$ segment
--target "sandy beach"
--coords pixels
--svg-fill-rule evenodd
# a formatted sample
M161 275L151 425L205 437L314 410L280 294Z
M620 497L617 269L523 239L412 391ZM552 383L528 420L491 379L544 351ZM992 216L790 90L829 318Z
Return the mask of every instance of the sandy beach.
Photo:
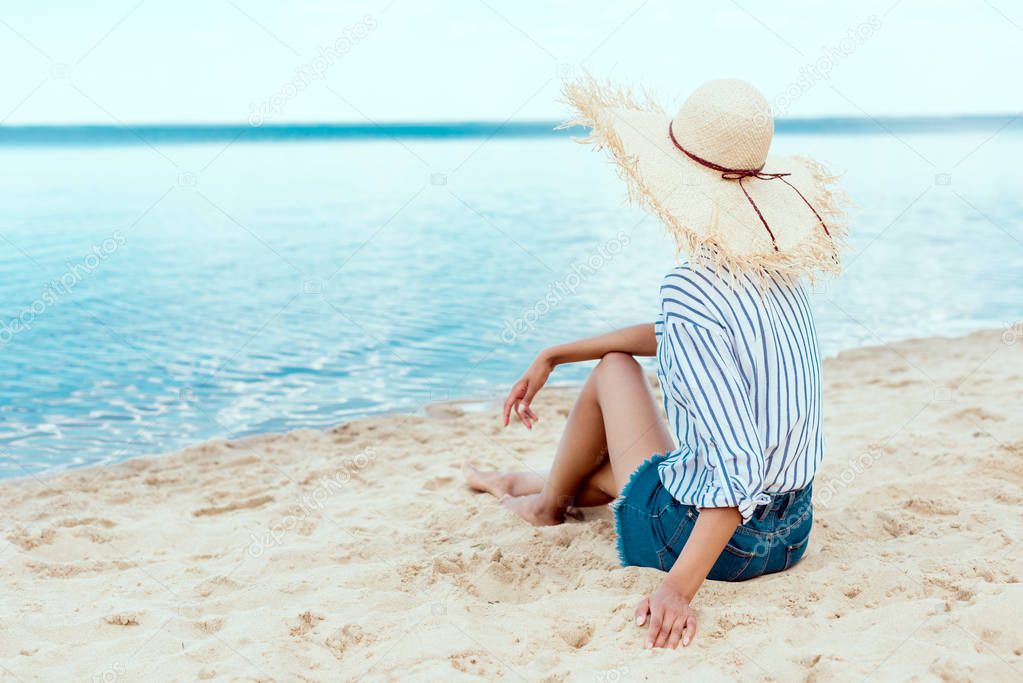
M355 421L330 430L267 435L235 442L211 441L173 454L0 484L4 514L0 564L3 593L0 680L231 680L254 681L520 680L608 682L636 680L1008 680L1023 677L1023 584L1023 514L1023 336L996 329L957 339L927 339L847 352L825 363L827 459L815 483L815 527L807 557L795 570L741 584L707 583L697 598L702 628L692 648L645 653L632 617L635 603L661 580L656 570L617 567L609 510L586 509L584 521L534 530L504 512L492 498L466 490L457 466L467 458L498 468L545 468L573 397L571 389L544 390L535 406L542 420L535 430L501 429L496 411L436 405L425 416L394 416Z

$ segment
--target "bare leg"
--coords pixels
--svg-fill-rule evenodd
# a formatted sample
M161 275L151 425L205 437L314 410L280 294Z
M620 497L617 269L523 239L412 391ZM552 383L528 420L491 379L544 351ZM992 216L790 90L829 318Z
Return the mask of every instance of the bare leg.
M598 375L606 374L608 364L615 362L602 360L594 370L584 385L569 415L555 458L555 464L569 452L573 461L579 461L575 487L569 495L572 504L581 507L603 505L613 500L617 492L612 474L607 466L607 439L598 399ZM526 496L542 492L550 475L533 472L482 472L470 463L464 463L462 468L468 484L473 489L490 493L498 498ZM624 354L613 354L621 357L639 368L631 357Z
M674 443L640 366L631 356L619 352L605 355L585 384L570 415L551 470L541 492L515 497L505 496L501 504L535 526L562 523L568 506L573 504L583 482L589 479L610 499L619 494L633 472L654 453L672 451ZM610 478L605 471L590 479L607 461L610 465Z
M541 492L547 475L531 471L482 471L469 461L462 464L462 471L468 485L472 490L489 493L500 499L506 495L515 496L526 495Z
M516 497L539 493L543 490L548 474L531 471L482 471L472 464L467 462L462 465L462 471L470 488L477 491L489 493L499 499L508 496ZM613 475L609 463L605 460L604 464L584 480L575 496L574 505L580 507L591 507L605 505L613 500L615 496L607 492L616 490Z

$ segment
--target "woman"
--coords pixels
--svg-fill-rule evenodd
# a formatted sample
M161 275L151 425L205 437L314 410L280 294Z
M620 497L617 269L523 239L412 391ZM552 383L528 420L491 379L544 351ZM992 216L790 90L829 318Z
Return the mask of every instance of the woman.
M791 568L805 553L812 523L811 483L823 455L820 361L813 321L802 277L839 271L839 239L845 232L837 195L820 166L804 158L767 156L774 126L766 99L750 85L736 80L713 81L698 88L671 120L653 105L633 102L625 94L587 80L568 88L569 99L581 113L575 122L594 129L588 140L608 150L629 184L630 195L664 221L690 259L667 274L660 289L661 311L655 323L639 325L542 351L512 389L503 409L506 427L513 411L528 429L537 417L530 404L557 364L600 359L571 411L550 472L545 477L529 472L483 472L466 467L469 485L499 497L503 506L533 525L561 524L570 506L613 505L621 564L654 567L668 573L658 590L638 603L636 624L649 624L645 647L688 646L697 631L691 602L704 579L738 581ZM664 411L657 404L635 356L656 356Z

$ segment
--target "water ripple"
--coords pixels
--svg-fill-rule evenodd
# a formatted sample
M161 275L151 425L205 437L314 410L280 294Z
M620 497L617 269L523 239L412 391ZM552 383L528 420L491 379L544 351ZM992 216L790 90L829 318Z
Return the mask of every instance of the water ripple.
M468 156L472 160L435 187L419 162L389 142L234 145L201 175L197 188L184 187L144 149L8 149L8 165L22 171L0 187L7 244L0 252L0 476L21 476L177 449L198 440L334 424L359 416L417 409L426 402L496 393L516 378L538 349L546 345L653 318L659 279L673 263L673 249L653 222L621 206L622 189L607 167L562 140L493 140L473 156L478 141L423 142L423 151L438 168L454 168ZM952 188L935 186L933 169L908 170L905 147L878 137L784 139L845 168L848 188L859 203L849 274L814 295L822 344L828 353L864 343L1003 325L1023 317L1021 205L1014 195L1023 171L1008 162L1021 137L1007 133L969 158L985 175L956 174ZM579 267L623 234L627 246L589 273ZM216 144L174 148L201 168L220 148ZM916 136L912 144L937 160L949 139ZM585 367L559 368L556 381L579 380ZM53 282L71 279L70 289L53 297ZM123 244L96 257L118 234ZM14 320L23 320L25 329L11 333ZM983 140L961 139L963 149Z

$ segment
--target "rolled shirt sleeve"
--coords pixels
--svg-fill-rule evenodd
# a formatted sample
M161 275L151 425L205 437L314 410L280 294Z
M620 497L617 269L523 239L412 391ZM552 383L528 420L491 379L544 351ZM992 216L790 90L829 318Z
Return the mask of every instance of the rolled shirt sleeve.
M692 496L698 507L737 507L745 524L751 518L756 507L770 501L764 492L765 460L747 387L739 371L733 346L722 328L664 302L663 342L672 356L668 392L685 410L695 431L697 447L695 454L705 472Z

